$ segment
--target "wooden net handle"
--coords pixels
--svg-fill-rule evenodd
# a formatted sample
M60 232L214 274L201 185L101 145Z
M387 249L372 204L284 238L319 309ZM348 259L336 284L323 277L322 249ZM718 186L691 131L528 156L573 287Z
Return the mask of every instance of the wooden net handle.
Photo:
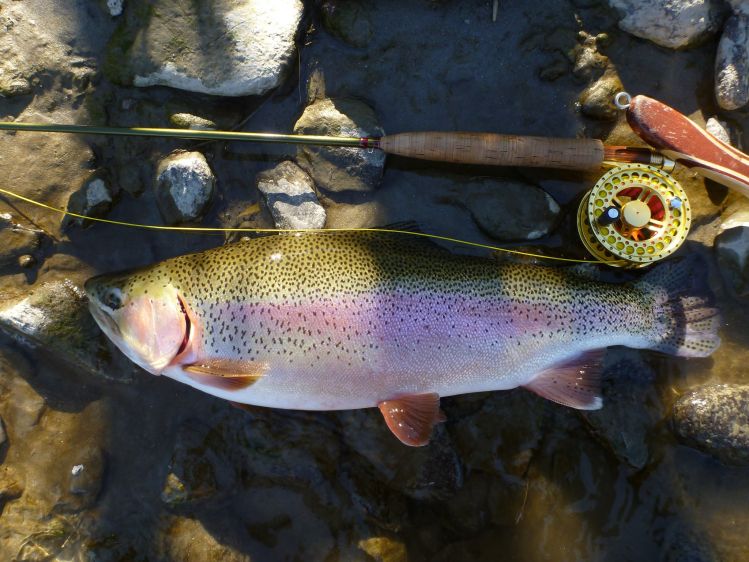
M709 134L685 116L667 105L646 96L638 95L632 99L627 110L627 120L631 127L645 141L662 152L668 157L684 165L692 168L700 174L749 196L749 156Z
M411 132L384 136L379 140L379 147L387 153L414 158L455 163L509 166L542 167L569 169L587 169L600 167L604 157L604 149L601 141L594 139L568 139L461 132Z

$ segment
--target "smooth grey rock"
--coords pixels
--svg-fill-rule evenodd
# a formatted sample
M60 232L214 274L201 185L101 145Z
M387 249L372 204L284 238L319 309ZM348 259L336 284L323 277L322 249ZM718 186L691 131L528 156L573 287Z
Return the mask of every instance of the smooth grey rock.
M618 22L621 29L638 37L649 40L661 46L674 49L686 48L700 41L718 30L722 14L722 4L715 0L608 0L610 6L618 10L623 18Z
M159 85L208 94L227 96L261 95L280 85L294 59L296 34L304 8L300 0L250 0L239 2L232 0L198 3L187 0L160 0L153 2L132 2L108 47L104 71L115 82L143 87Z
M42 238L42 232L25 227L19 224L14 220L13 216L7 213L2 213L0 216L0 268L12 266L16 266L21 257L35 252L39 248Z
M715 117L710 117L706 123L706 131L719 140L727 144L732 145L729 131L728 130L728 125L723 121L721 121Z
M110 211L112 206L113 196L112 190L103 174L97 174L85 182L83 186L78 190L71 194L67 206L67 210L76 214L98 218L104 217ZM76 224L82 226L87 226L93 222L78 218L66 216L63 220L63 224Z
M116 368L112 367L109 343L88 311L88 305L84 292L71 282L65 281L44 283L33 288L29 296L16 301L4 302L0 311L0 329L21 343L34 349L39 349L83 371L110 379L121 381L129 380L134 372L123 364Z
M617 120L620 112L613 103L615 95L624 90L622 83L615 69L610 66L599 79L583 91L579 98L582 113L587 116L596 119L611 121Z
M156 173L155 185L157 202L162 215L168 224L173 224L196 221L203 215L213 198L215 186L215 178L204 156L198 152L175 152L159 162Z
M320 147L308 145L303 145L298 148L297 162L313 179L317 186L333 192L350 191L371 191L380 183L386 155L380 150L368 151L357 148L341 147ZM299 134L358 137L371 136L379 137L385 134L373 110L362 102L350 99L334 99L326 98L317 100L307 106L294 127L294 133Z
M266 204L272 215L276 228L285 229L314 229L323 228L326 218L326 212L318 200L314 188L314 183L307 173L292 162L284 161L273 169L262 172L257 177L257 186L263 195Z
M725 285L735 298L749 303L749 222L742 223L737 221L738 217L733 217L735 225L726 229L715 238L714 248L717 255L717 261Z
M674 406L672 416L674 431L682 442L715 457L726 464L739 465L749 465L749 385L727 384L709 384L697 388L679 398Z
M476 224L488 235L501 241L533 240L547 235L556 224L560 210L558 204L545 192L534 185L511 181L502 181L486 178L459 185L455 191L453 201L469 210Z
M178 128L197 130L213 130L217 129L217 125L212 121L187 113L178 113L170 116L169 118L171 123Z
M737 13L728 18L719 43L715 64L715 95L719 105L724 109L733 110L745 106L749 100L749 14Z

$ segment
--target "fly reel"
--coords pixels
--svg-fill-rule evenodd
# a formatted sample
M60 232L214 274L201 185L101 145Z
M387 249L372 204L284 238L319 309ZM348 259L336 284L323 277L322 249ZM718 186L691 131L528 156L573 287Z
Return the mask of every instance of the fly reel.
M605 173L581 202L578 211L578 232L588 251L599 260L611 266L629 268L639 268L667 257L678 249L687 238L691 221L691 212L686 194L679 184L665 171L654 166L643 164L626 164L612 169Z

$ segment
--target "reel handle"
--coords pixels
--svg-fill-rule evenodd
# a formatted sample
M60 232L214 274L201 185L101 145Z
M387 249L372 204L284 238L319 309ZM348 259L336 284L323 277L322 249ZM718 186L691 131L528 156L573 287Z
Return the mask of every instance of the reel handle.
M641 95L632 98L626 112L627 121L632 128L643 140L663 153L667 157L695 170L702 175L738 191L749 198L749 156L712 136L676 110L654 99Z
M464 132L410 132L383 136L379 141L379 148L387 153L413 158L455 163L503 166L543 167L581 170L599 168L604 160L604 147L601 141L596 139L571 139Z

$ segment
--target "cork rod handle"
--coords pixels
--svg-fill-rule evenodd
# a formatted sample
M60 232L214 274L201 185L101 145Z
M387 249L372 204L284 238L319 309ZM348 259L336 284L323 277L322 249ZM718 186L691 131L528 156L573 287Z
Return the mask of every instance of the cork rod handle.
M380 139L379 147L387 153L414 158L455 163L503 166L543 167L569 169L588 169L600 167L604 158L604 148L601 140L591 139L567 139L465 132L410 132L384 136Z

